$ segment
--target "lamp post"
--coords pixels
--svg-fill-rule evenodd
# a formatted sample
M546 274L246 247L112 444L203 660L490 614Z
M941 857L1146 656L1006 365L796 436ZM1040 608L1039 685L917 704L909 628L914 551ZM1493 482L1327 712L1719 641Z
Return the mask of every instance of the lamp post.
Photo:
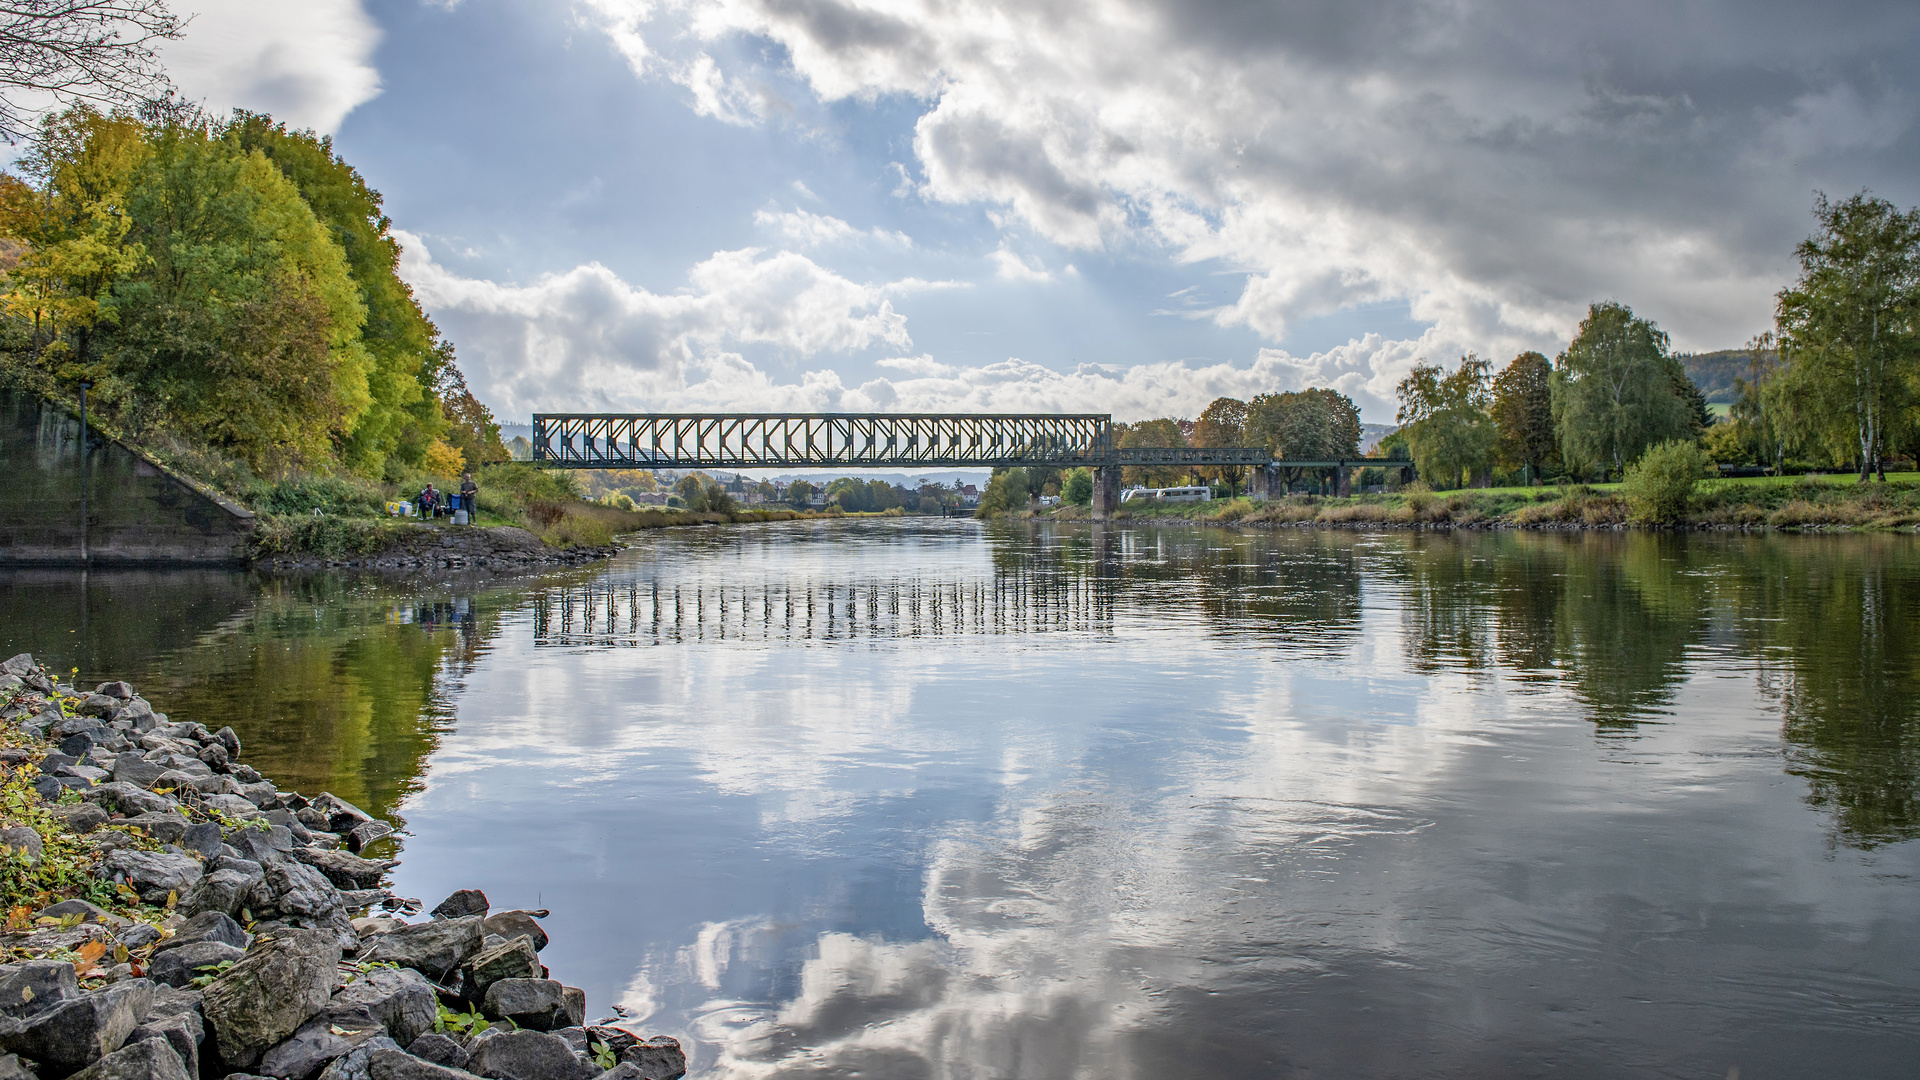
M83 379L79 381L80 397L80 436L79 445L80 467L80 553L83 566L91 562L88 547L88 509L89 445L87 414L87 393L93 384L90 379Z

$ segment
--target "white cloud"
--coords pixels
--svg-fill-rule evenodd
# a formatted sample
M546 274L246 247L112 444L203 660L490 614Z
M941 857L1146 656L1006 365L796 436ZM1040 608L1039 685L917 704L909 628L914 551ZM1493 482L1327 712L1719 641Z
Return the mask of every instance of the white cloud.
M470 384L504 417L562 408L728 410L998 412L1110 412L1123 421L1169 415L1195 417L1213 398L1330 385L1351 396L1368 415L1391 415L1394 383L1422 357L1451 358L1466 348L1435 329L1414 340L1386 340L1375 334L1307 357L1265 348L1247 364L1166 361L1116 368L1085 363L1065 373L1014 357L986 365L955 366L926 355L889 357L876 362L890 374L849 387L837 370L815 368L785 382L735 350L745 345L804 360L876 347L911 345L905 318L891 308L887 295L955 285L909 279L877 285L855 283L793 252L756 249L717 253L690 271L690 290L664 295L633 286L600 264L589 264L521 286L464 277L434 262L423 239L402 232L402 271L429 312L458 344Z
M1616 296L1661 320L1684 348L1738 342L1763 324L1806 217L1809 190L1826 182L1832 153L1881 154L1873 176L1910 177L1915 113L1898 42L1912 39L1913 8L1810 25L1793 13L1709 1L1678 25L1667 14L1488 0L1436 6L1391 0L1336 6L1309 18L1289 8L1197 0L1104 0L1067 6L987 0L667 0L591 0L613 33L645 34L657 48L714 48L731 40L777 45L740 52L781 57L821 101L915 98L925 104L914 133L918 183L901 167L898 194L987 207L996 220L1073 248L1158 248L1183 261L1215 260L1248 273L1244 293L1212 316L1278 341L1296 320L1367 302L1406 301L1445 332L1495 355L1563 340L1590 301ZM1002 272L1034 280L1030 266L996 255Z
M1045 283L1054 281L1053 274L1037 261L1031 265L1015 253L1004 246L990 254L990 260L994 263L996 275L1005 280L1020 282Z
M878 346L910 347L904 317L894 312L881 286L863 285L837 275L795 252L758 249L719 252L690 270L690 289L665 296L628 284L604 266L590 263L522 286L462 277L435 262L422 238L396 231L404 247L400 270L430 312L462 350L462 364L478 392L504 415L525 415L537 408L590 405L633 408L668 397L701 401L703 388L734 387L744 394L766 396L772 383L723 345L753 345L800 357ZM782 388L780 392L805 393L803 386ZM703 376L690 386L689 372Z
M871 241L882 245L904 249L913 247L911 238L903 232L885 230L877 227L870 230L859 230L844 220L828 215L815 214L800 208L785 212L768 208L756 212L754 220L756 224L773 230L792 243L806 249Z
M183 39L165 44L160 51L169 73L185 98L202 102L217 115L236 107L269 114L293 127L332 133L353 109L380 93L380 75L370 62L381 33L357 0L302 0L298 3L264 3L257 0L192 0L175 6L179 14L192 16Z

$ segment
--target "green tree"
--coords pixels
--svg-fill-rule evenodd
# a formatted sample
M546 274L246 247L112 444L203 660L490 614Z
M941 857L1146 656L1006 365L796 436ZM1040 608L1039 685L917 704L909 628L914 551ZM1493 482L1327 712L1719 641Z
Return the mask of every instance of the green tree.
M1542 354L1530 351L1519 354L1492 382L1490 414L1498 429L1500 454L1511 464L1525 469L1529 483L1539 484L1543 467L1560 456L1552 411L1551 362Z
M258 471L296 463L323 465L368 407L371 360L358 336L364 312L341 250L286 177L266 159L195 127L176 125L157 131L128 191L129 240L141 244L149 257L139 273L115 284L114 368L129 382L140 406L158 411L170 424L208 445L241 457Z
M1469 353L1451 374L1432 364L1419 363L1396 387L1400 403L1397 418L1417 468L1429 481L1446 479L1453 488L1463 486L1465 475L1485 467L1495 448L1500 433L1488 411L1492 401L1488 383L1490 365Z
M1668 336L1623 305L1610 301L1592 305L1572 342L1559 356L1552 378L1553 411L1562 454L1577 468L1619 471L1655 442L1693 437L1695 418L1690 404L1676 389L1684 382L1690 385L1678 361L1668 353Z
M1820 194L1814 208L1821 230L1798 246L1800 280L1778 294L1776 320L1781 359L1780 393L1803 406L1796 414L1783 416L1806 442L1820 443L1858 462L1862 482L1877 472L1884 481L1884 461L1890 441L1906 423L1920 376L1920 209L1904 211L1863 191L1836 204Z
M1329 388L1311 388L1303 391L1257 395L1249 403L1243 434L1247 445L1265 446L1276 458L1302 460L1337 460L1358 458L1361 428L1357 406L1347 396ZM1300 470L1288 469L1286 479L1292 483Z
M1029 493L1027 469L1017 467L995 468L986 490L981 496L975 516L983 518L999 514L1026 510L1029 504Z
M383 209L383 199L354 168L333 152L330 138L307 131L291 131L268 116L241 111L224 127L224 137L249 150L258 150L292 181L342 249L366 314L361 336L373 362L368 375L369 404L341 448L350 467L369 475L379 475L389 455L416 464L445 426L442 414L471 413L471 408L458 399L467 391L464 381L446 374L453 362L451 350L438 348L438 330L420 309L409 286L398 276L399 247ZM469 430L476 443L485 444L484 430Z
M1086 506L1091 504L1094 488L1091 471L1084 467L1072 469L1067 475L1062 490L1062 495L1065 502L1076 505Z
M683 477L675 484L675 493L689 510L702 511L709 509L708 498L709 486L705 476L695 471Z
M807 507L812 496L818 489L812 484L804 480L794 480L788 488L788 500L794 507L802 509Z
M1246 431L1249 409L1245 402L1229 397L1220 397L1211 402L1201 414L1194 426L1192 445L1199 447L1238 447L1246 445ZM1236 484L1244 473L1242 466L1218 466L1205 471L1231 485Z
M100 363L96 331L117 321L111 288L147 262L143 247L126 239L134 220L126 213L127 195L139 165L150 155L143 126L129 117L105 115L83 106L43 118L38 134L19 163L23 173L40 184L39 192L11 177L6 177L0 230L24 247L17 264L6 273L5 296L9 321L22 340L25 365L65 382L88 376L103 383L95 397L107 410L115 410L125 401L125 388L111 381L111 371Z

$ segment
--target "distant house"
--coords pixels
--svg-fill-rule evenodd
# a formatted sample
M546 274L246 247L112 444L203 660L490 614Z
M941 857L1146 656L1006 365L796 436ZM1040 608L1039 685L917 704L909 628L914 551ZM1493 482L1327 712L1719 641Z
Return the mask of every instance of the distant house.
M972 507L978 506L980 495L976 485L968 484L959 488L959 500L961 505Z
M635 493L630 496L637 505L665 506L669 497L668 493L661 491L646 493Z

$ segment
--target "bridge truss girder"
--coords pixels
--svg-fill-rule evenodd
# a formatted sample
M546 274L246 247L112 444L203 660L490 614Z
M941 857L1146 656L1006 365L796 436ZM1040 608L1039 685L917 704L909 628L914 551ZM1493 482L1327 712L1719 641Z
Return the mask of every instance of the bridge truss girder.
M552 467L584 469L661 468L723 468L1005 466L1099 467L1113 463L1109 415L847 414L536 414L533 419L533 461Z

